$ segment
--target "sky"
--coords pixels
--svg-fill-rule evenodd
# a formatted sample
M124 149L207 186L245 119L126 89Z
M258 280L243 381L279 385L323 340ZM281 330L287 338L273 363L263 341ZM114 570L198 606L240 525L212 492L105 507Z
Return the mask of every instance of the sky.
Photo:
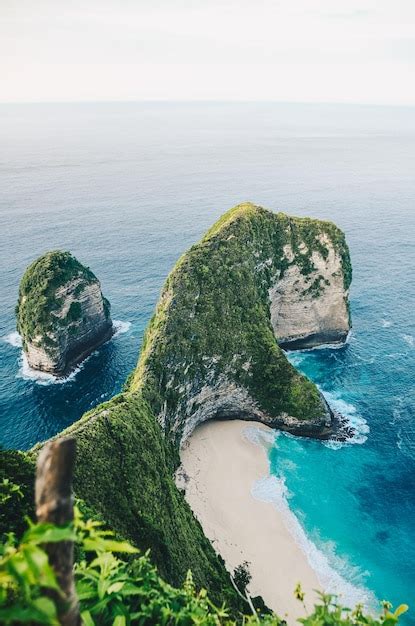
M0 102L34 101L213 100L237 100L301 102L344 102L415 105L415 0L0 0Z

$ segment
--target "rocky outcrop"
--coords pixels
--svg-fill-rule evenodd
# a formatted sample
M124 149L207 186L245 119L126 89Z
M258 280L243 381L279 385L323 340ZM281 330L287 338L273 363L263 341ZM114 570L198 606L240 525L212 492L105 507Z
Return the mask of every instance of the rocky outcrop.
M113 330L108 301L103 297L98 279L90 270L82 265L68 252L53 251L46 254L35 261L26 271L21 281L17 309L17 328L22 338L23 346L29 365L35 369L61 376L68 372L73 366L81 361L100 345L111 337Z
M238 417L257 420L275 428L283 429L295 434L326 438L332 435L338 422L317 388L289 363L281 347L299 348L344 341L350 329L348 295L351 278L350 257L343 233L332 223L306 218L294 218L281 213L276 214L249 203L236 207L223 216L200 242L183 255L167 280L155 314L148 328L138 366L131 383L131 389L143 391L166 434L182 443L197 425L209 419Z
M325 252L324 256L320 250L309 251L306 244L302 242L301 247L303 254L309 254L312 268L309 274L304 275L301 266L292 263L295 257L291 246L287 245L284 250L284 257L290 264L283 274L269 290L271 323L280 346L286 349L299 349L310 348L323 344L344 343L350 329L350 319L348 301L348 289L345 285L345 278L341 255L335 245L325 233L318 236Z

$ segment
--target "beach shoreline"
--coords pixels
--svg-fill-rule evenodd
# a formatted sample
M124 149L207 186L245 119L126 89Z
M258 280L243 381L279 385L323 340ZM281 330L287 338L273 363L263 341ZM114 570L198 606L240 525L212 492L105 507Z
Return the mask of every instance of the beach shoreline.
M261 595L267 606L291 624L305 614L304 607L294 598L294 589L299 581L305 594L305 605L309 611L317 597L315 590L321 588L316 574L309 563L306 556L288 529L282 515L273 504L254 497L253 490L258 481L269 476L269 465L266 447L266 437L275 432L269 428L255 422L234 420L207 422L198 427L185 443L181 451L181 465L176 476L177 485L185 490L185 497L214 548L224 558L228 571L233 572L236 567L247 561L252 579L248 589L251 596ZM255 428L259 436L264 433L263 440L258 446L245 435L248 428Z

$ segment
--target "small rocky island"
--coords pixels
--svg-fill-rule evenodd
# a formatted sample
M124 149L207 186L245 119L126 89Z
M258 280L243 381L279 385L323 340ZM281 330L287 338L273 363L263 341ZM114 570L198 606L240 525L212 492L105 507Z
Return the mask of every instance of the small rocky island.
M95 349L113 335L113 326L110 315L110 305L107 299L102 295L100 283L92 271L83 265L67 251L51 251L41 256L28 267L20 283L18 302L16 309L17 327L29 365L34 369L60 376L67 374L73 367L84 359Z

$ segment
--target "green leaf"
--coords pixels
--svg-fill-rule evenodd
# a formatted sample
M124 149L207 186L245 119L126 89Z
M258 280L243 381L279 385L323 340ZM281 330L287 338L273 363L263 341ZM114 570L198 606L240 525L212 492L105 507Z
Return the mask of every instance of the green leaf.
M108 587L107 592L109 594L113 593L117 593L122 590L125 584L125 582L116 582L114 583Z
M117 615L114 620L112 626L126 626L126 620L125 616L121 615Z
M394 613L395 617L398 617L408 611L409 607L407 604L400 604L402 605L398 606Z
M86 610L86 611L81 612L81 619L83 623L84 626L95 626L94 620L93 619L89 611Z
M83 547L85 551L110 552L131 553L131 554L140 552L139 550L126 541L118 541L101 538L86 538L83 543Z
M42 549L35 545L30 545L21 550L34 576L35 582L36 583L52 589L59 590L58 584L56 580L55 574L49 563L47 554Z
M57 622L57 612L55 603L51 599L47 597L41 597L34 600L33 604L37 609L51 620L51 622Z
M59 542L64 541L76 541L76 535L72 525L60 526L60 527L45 523L43 524L37 524L30 527L24 534L21 542L22 544L29 543L34 544Z

